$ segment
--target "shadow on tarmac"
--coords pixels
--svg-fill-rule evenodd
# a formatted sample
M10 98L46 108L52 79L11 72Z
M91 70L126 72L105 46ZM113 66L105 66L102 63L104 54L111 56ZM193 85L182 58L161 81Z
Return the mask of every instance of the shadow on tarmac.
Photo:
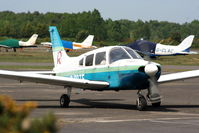
M133 110L137 110L136 105L132 103L132 104L119 103L111 102L112 101L123 101L123 99L80 99L76 100L71 100L71 102L73 102L78 103L83 105L73 105L71 104L69 108L83 108L81 109L90 108L96 108L113 109L120 109ZM186 108L199 108L199 105L163 105L159 107L152 107L150 104L146 109L145 111L154 111L171 112L177 112L179 111L175 109ZM58 103L58 104L54 106L55 105L47 105L41 104L43 105L38 105L37 109L38 108L45 108L43 109L50 108L60 108L59 103L59 99L16 99L16 101L27 101L44 102L49 102L53 101Z
M30 101L34 102L35 101L36 102L45 101L43 102L47 101L45 102L52 101L59 101L59 99L14 99L17 101L23 101L21 102L25 101L24 102Z

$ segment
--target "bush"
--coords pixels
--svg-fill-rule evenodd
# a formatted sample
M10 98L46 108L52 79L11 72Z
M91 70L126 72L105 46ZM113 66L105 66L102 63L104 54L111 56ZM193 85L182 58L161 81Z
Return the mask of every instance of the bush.
M0 133L54 133L57 131L56 120L55 116L51 113L49 113L41 118L35 119L30 119L28 116L33 109L36 108L36 103L32 102L27 102L21 105L17 105L16 102L7 96L0 96Z

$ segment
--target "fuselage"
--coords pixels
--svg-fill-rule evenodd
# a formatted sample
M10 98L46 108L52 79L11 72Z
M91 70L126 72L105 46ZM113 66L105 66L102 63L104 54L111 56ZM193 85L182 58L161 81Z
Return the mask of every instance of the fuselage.
M8 48L20 48L29 46L33 46L35 43L36 42L32 43L31 43L27 41L28 42L20 41L19 41L15 39L6 39L8 40L0 41L0 46Z
M167 45L159 44L160 43L156 44L156 46L155 53L153 53L157 56L172 55L178 55L181 54L179 53L184 51L180 51L178 47L176 46Z
M4 47L13 48L19 48L20 46L19 45L19 41L15 39L9 39L1 41L0 42L0 46Z
M148 86L148 75L144 73L141 69L148 64L148 61L143 60L137 53L129 48L125 47L115 46L113 47L107 47L98 49L84 54L78 57L74 57L69 59L68 62L70 64L66 64L62 66L64 68L57 68L57 75L60 76L68 77L73 78L90 80L99 81L104 81L109 83L109 84L108 88L104 88L104 89L109 90L117 90L142 89L146 89ZM159 77L160 73L156 75ZM160 68L159 64L155 64L158 65Z
M77 49L88 48L92 48L92 46L87 46L83 45L83 43L72 42L70 41L61 40L62 42L62 44L65 50L72 51ZM52 43L48 42L43 42L40 44L42 44L46 47L51 48L52 47Z
M185 39L185 41L182 42L181 45L176 46L168 45L164 45L159 43L155 43L144 40L138 40L132 43L125 45L143 54L146 54L152 57L156 56L160 56L177 55L182 55L193 54L189 51L193 38L192 36L190 39L192 40L186 40L189 39L190 38Z

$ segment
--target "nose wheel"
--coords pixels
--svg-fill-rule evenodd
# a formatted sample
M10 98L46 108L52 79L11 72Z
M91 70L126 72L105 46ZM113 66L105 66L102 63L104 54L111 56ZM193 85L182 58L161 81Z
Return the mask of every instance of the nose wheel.
M138 95L138 99L136 101L136 106L139 111L144 111L142 110L146 109L147 105L147 102L145 98L141 93L139 90Z

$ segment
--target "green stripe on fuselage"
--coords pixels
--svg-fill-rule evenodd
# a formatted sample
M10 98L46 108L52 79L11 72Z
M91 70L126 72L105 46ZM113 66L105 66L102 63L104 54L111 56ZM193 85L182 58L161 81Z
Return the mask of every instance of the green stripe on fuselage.
M84 69L78 70L67 72L57 73L57 76L62 76L75 75L80 74L93 73L108 72L118 71L131 70L139 70L137 69L141 66L122 66L118 67L108 67L98 68L92 67L94 68Z
M63 47L53 47L53 52L65 50L64 49Z

